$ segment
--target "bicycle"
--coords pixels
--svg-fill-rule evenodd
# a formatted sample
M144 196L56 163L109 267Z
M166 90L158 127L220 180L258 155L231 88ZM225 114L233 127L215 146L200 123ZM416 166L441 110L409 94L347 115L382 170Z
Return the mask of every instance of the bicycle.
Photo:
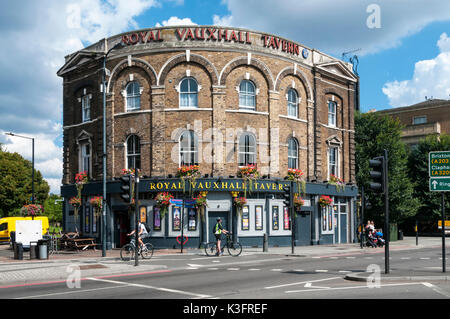
M135 258L135 253L136 247L134 238L131 238L130 243L123 246L120 251L120 256L123 261L129 261ZM138 254L144 259L148 259L152 257L153 256L154 248L152 244L150 243L146 243L145 242L144 247L145 248L139 247Z
M226 240L222 242L221 250L223 254L223 252L226 245L226 247L228 252L231 256L236 257L240 255L242 251L242 245L238 242L233 242L232 238L231 237L232 233L227 233L226 236ZM210 256L214 256L217 255L217 243L215 242L208 242L205 247L205 251L206 255Z

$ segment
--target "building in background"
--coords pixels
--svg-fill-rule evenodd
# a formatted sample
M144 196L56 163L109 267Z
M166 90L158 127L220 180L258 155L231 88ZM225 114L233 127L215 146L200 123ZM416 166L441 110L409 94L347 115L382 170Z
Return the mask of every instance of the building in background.
M438 136L443 133L448 134L450 133L450 100L434 99L427 99L424 101L410 106L400 107L379 111L377 112L380 114L386 114L396 118L405 126L402 130L402 140L411 147L416 147L420 140L430 135L436 135Z
M283 204L283 189L289 169L302 169L306 188L303 194L304 204L295 218L296 245L346 243L355 241L355 202L357 191L355 178L354 129L355 92L358 82L350 64L278 36L241 29L209 26L144 29L113 36L67 56L65 64L57 73L63 78L63 94L64 166L61 193L65 200L64 230L80 229L85 235L99 237L100 221L93 213L88 199L102 194L102 111L102 90L106 90L107 202L106 240L108 249L121 246L127 242L126 233L132 228L133 214L120 198L120 178L123 169L139 168L141 177L139 187L141 220L152 228L152 243L157 247L176 247L181 232L189 238L186 246L196 247L202 242L213 240L212 227L218 217L222 218L225 227L233 232L244 246L262 245L264 233L268 235L270 245L290 245L293 218ZM75 174L86 171L90 181L82 189L83 204L77 222L69 200L77 194ZM192 184L177 177L179 167L198 165L200 175ZM168 192L175 197L163 218L154 198L160 192ZM207 196L207 205L204 215L185 203L201 192ZM102 54L121 41L125 47L111 51L107 61L107 86L102 88ZM248 165L254 165L261 175L250 182L238 173ZM318 200L323 195L332 196L333 206L321 207ZM239 210L234 204L235 196L248 198L246 205ZM334 175L345 183L338 187L332 183Z

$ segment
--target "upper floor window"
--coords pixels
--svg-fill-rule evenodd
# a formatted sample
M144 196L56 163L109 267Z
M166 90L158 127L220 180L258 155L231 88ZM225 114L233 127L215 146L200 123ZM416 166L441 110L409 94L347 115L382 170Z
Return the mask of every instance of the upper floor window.
M198 165L198 139L196 134L192 131L185 131L180 137L179 143L180 157L180 166Z
M334 101L328 101L328 125L331 126L335 127L336 125L336 117L337 103Z
M134 168L132 169L138 168L139 170L141 165L140 154L140 138L136 135L130 135L127 139L126 145L127 147L126 151L127 155L127 168L129 169Z
M82 122L85 122L90 120L90 108L91 110L90 103L90 95L83 95L81 99L82 107Z
M288 141L288 168L293 169L297 169L298 167L298 143L296 139L294 138L290 138Z
M288 116L295 117L297 118L298 116L298 96L297 92L293 89L289 89L287 98L288 100Z
M180 95L180 107L198 107L198 85L197 81L193 78L192 77L188 77L183 79L180 83L179 89Z
M330 175L332 174L338 177L339 177L338 160L338 147L329 147L328 152L328 177L332 176Z
M254 110L255 109L256 91L255 86L251 81L247 80L243 80L240 84L239 89L239 106L242 108L250 109Z
M126 110L129 111L140 109L140 102L141 90L138 82L137 81L133 81L129 83L128 83L126 87Z
M87 172L88 177L90 174L91 154L91 150L90 143L83 143L82 145L81 143L80 162L80 171L83 172Z
M240 136L239 141L239 153L238 166L255 165L256 163L256 141L254 136L253 135L248 133L245 133Z
M422 124L428 123L427 122L427 117L425 116L417 116L419 117L414 117L413 120L413 125Z

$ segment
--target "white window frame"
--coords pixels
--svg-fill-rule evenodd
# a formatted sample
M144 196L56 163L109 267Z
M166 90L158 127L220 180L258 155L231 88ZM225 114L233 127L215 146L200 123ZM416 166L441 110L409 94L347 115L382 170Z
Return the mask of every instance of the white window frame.
M338 146L329 146L327 151L327 155L328 173L328 180L329 180L332 173L331 170L331 166L333 165L330 161L331 151L334 150L335 150L336 154L335 155L335 162L334 164L336 173L334 175L338 177L340 177L339 161L340 149Z
M179 82L178 89L177 87L179 94L179 108L198 108L198 95L200 88L198 81L193 77L185 77ZM183 92L181 88L182 88L182 84L184 81L188 81L188 91ZM188 101L187 105L182 105L182 95L186 95L187 97L187 101ZM191 90L191 80L195 82L197 89L195 90ZM191 104L191 100L192 102L193 100L192 96L195 96L195 101L196 103Z
M185 131L181 134L178 142L179 146L179 167L183 166L184 165L198 165L199 163L198 154L198 138L197 134L193 131L192 130L188 130L186 131ZM186 134L190 134L188 135L187 136L187 145L188 149L183 151L182 146L182 141L183 136L186 136ZM190 163L183 162L181 158L186 157L191 159ZM185 154L188 156L183 156Z
M143 88L140 85L138 81L134 80L128 83L125 88L124 93L125 98L126 112L130 112L141 109L141 96ZM133 93L129 95L128 93L128 89L130 85L136 85L139 90L139 94L134 92ZM139 105L137 108L136 105L132 106L129 105L129 99L133 99L134 101L138 100L139 101ZM135 101L134 104L136 104Z
M80 143L80 155L79 160L80 168L80 172L86 171L88 176L91 176L92 156L92 150L91 143L87 142L82 142L84 143ZM89 154L86 154L86 147L89 147Z
M91 120L90 114L91 108L90 99L91 101L91 96L90 94L86 94L81 97L82 119L82 122L86 122Z
M412 124L415 125L426 124L427 122L427 116L425 115L421 116L417 116L413 117L413 121ZM418 123L415 121L420 119L424 119L424 121L421 121Z
M257 148L256 137L252 134L248 132L245 132L239 136L238 145L238 166L241 167L248 165L256 165L257 161ZM254 151L251 151L251 146L252 148L251 142L253 142ZM251 162L250 160L253 156L253 163L249 163ZM241 156L243 156L243 161L241 161ZM246 139L246 137L248 137L248 144ZM242 141L242 138L244 138L244 141ZM242 146L242 142L244 143ZM242 147L244 148L242 151Z
M291 117L298 118L299 110L298 111L299 101L299 96L296 90L292 88L288 90L287 97L287 102L288 100L287 107L287 116ZM295 101L291 101L290 99L291 95L293 95L295 99ZM293 110L295 110L295 112L290 112ZM296 114L291 114L291 113L295 113Z
M290 137L288 141L288 168L294 169L298 169L299 167L299 144L297 139L293 137ZM295 156L292 155L294 154L290 151L292 151L290 147L291 146L291 142L292 140L295 145ZM295 160L295 167L290 167L290 160L293 159Z
M257 91L256 86L251 80L245 79L240 82L238 89L239 93L239 108L249 110L255 110L256 108L256 99ZM249 83L253 89L253 92L240 90L243 84L244 83ZM243 97L245 101L245 104L241 104L241 98ZM249 98L253 105L248 105L247 102Z
M126 157L125 163L125 167L128 169L132 169L136 168L136 159L138 156L139 160L139 164L138 169L141 169L141 153L140 138L137 134L133 134L129 136L128 136L125 143L125 159ZM135 150L132 151L136 151L136 147L138 144L139 152L135 153L129 153L128 143L130 139L131 138L135 138L138 140L134 142L135 144ZM133 158L134 167L129 167L129 157Z
M337 126L337 106L338 106L336 101L332 100L329 100L327 105L328 111L328 126L335 127ZM330 112L330 104L334 105L334 110Z

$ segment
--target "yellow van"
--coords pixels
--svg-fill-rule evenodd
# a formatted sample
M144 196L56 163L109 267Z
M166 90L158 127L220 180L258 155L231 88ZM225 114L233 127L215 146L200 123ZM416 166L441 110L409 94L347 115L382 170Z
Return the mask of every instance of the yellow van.
M16 230L16 221L19 220L32 220L32 217L6 217L4 218L0 218L0 242L9 242L10 240L10 233ZM35 219L33 220L41 220L42 222L42 234L44 235L48 233L49 225L48 217L46 216L37 216L33 218Z

